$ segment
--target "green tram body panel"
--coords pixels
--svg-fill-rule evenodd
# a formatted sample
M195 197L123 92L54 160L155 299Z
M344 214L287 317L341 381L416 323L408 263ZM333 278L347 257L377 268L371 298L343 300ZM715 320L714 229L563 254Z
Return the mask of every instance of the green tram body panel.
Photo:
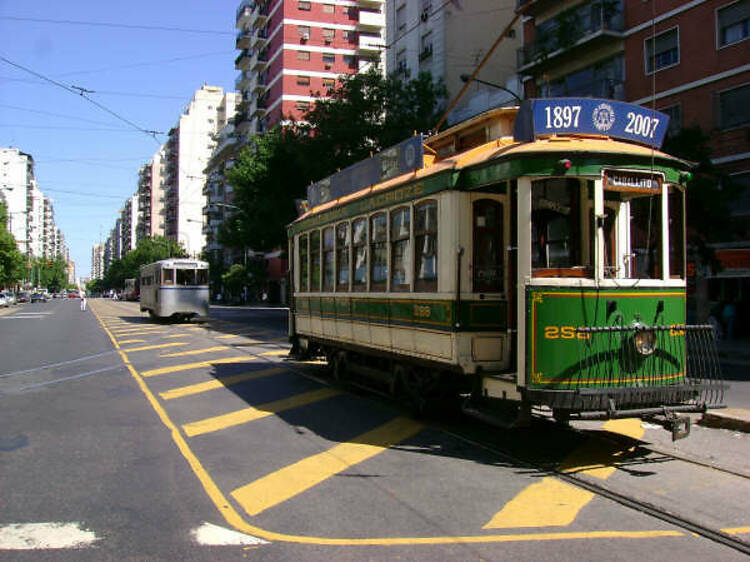
M457 308L455 300L404 298L389 298L341 296L295 296L295 314L313 317L379 324L389 326L407 326L438 331L471 332L501 331L507 329L507 300L462 301Z
M670 345L659 346L651 356L641 357L634 353L624 354L623 347L631 344L632 332L601 333L597 334L575 332L579 327L633 326L636 322L648 325L675 326L684 325L686 300L684 288L630 288L626 289L558 288L530 286L526 292L527 336L526 354L527 386L532 389L555 390L571 390L588 387L645 387L685 383L685 334L679 329L667 330L659 341L663 344L669 339Z

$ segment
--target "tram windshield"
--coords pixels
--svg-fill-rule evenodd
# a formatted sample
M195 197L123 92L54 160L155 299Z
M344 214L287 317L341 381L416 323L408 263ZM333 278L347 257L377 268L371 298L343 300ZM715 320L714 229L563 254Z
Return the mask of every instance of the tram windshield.
M187 269L177 268L176 273L177 285L185 286L194 285L206 285L208 282L208 271L205 269Z
M636 279L663 279L666 264L662 264L662 248L668 243L669 278L685 278L684 239L684 192L673 186L669 187L667 228L663 228L661 181L651 180L641 182L645 187L620 186L613 180L604 184L604 213L597 221L594 210L594 181L572 178L554 178L532 182L531 262L534 277L567 277L594 278L597 229L603 237L601 261L605 278Z

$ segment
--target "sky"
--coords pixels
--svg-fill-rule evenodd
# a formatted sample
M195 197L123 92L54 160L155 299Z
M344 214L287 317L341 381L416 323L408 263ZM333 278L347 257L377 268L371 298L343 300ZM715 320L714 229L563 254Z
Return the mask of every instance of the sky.
M79 278L90 276L92 246L106 239L127 199L136 193L139 167L150 160L193 96L204 83L234 91L235 69L235 14L241 0L131 0L124 2L81 0L21 2L17 0L0 0L0 147L15 147L34 157L36 181L42 192L53 200L56 223L64 235ZM96 104L69 90L79 88L94 92L85 94ZM151 136L142 130L160 132Z

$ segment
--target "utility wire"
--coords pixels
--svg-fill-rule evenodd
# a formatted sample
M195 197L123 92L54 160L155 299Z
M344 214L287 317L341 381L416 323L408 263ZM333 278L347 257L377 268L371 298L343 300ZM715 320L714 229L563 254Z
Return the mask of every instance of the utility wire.
M86 93L93 93L92 91L81 88L77 88L74 86L68 86L10 60L5 57L0 55L0 60L8 64L53 84L73 94L78 95L97 107L111 115L117 119L127 124L135 129L152 137L157 144L161 144L156 137L157 134L164 134L157 131L149 130L143 128L89 97Z
M99 22L76 20L62 20L7 16L1 16L0 20L23 21L39 23L45 23L67 25L77 25L141 30L154 31L159 31L221 35L226 35L235 36L234 32L214 30L175 27L165 26L154 26L127 24L107 22Z

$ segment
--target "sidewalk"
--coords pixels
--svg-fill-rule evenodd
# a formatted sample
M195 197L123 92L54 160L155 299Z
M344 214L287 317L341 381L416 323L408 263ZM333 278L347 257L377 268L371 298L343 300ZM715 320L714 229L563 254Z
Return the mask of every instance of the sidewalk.
M703 415L700 424L709 427L719 428L750 433L750 409L742 408L727 408L716 410L710 410ZM733 340L721 339L717 341L717 348L719 359L723 369L730 368L750 371L750 339L742 338Z

